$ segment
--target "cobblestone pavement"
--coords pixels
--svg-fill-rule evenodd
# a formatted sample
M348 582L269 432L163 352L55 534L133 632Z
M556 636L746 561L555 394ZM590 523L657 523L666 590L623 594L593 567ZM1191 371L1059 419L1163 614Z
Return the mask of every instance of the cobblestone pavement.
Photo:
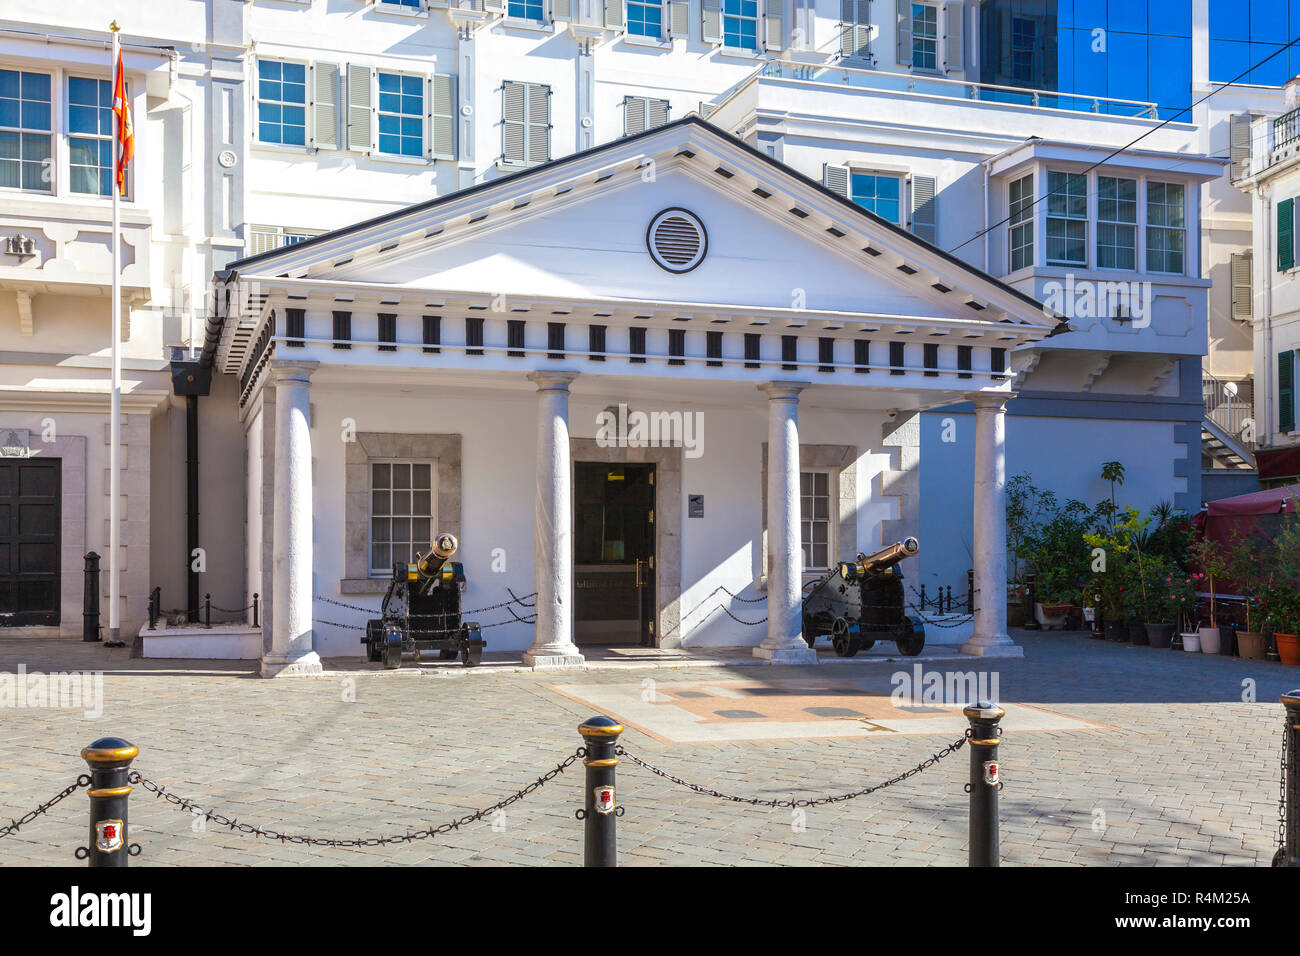
M120 735L139 745L138 770L208 808L285 832L348 837L408 832L493 804L562 760L580 743L575 727L591 710L546 686L626 682L639 672L620 669L556 673L482 673L465 680L429 680L409 671L264 681L245 663L128 660L126 653L79 642L0 639L0 672L102 670L104 715L91 720L75 709L0 708L0 820L20 815L69 784L84 767L77 752L97 736ZM1101 725L1103 729L1029 732L1004 727L1001 847L1005 864L1267 865L1275 846L1282 718L1277 695L1300 684L1300 670L1277 664L1108 644L1077 635L1017 633L1027 657L1013 661L931 661L929 668L997 671L1002 698ZM967 754L962 752L884 792L792 816L792 811L751 808L691 793L625 762L619 767L620 861L626 864L768 865L965 865ZM581 860L581 764L498 816L431 841L347 850L284 845L208 826L138 788L131 800L132 839L144 847L135 865L257 864L578 864ZM734 793L771 798L846 792L896 775L949 742L934 735L666 744L630 728L623 738L628 749L682 777ZM73 864L72 850L86 841L86 797L80 791L0 844L0 864ZM714 667L713 682L856 675L889 687L889 674L912 665L877 659L826 668ZM673 682L701 679L701 667L640 671L670 692ZM1242 702L1251 681L1258 702Z

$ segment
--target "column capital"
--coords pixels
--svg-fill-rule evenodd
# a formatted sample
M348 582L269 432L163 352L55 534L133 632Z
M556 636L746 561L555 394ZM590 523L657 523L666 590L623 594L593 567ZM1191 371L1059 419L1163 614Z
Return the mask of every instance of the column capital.
M1016 396L1012 393L1002 393L977 392L966 395L968 399L978 408L986 408L998 410L1004 410L1007 402Z
M538 391L556 390L561 391L567 391L569 386L579 375L579 371L567 370L540 370L528 373L527 378L536 384Z
M788 400L797 401L800 393L812 384L808 382L775 381L759 384L758 389L767 393L769 400Z
M273 359L270 364L271 379L274 384L291 383L310 384L310 377L320 365L319 361Z

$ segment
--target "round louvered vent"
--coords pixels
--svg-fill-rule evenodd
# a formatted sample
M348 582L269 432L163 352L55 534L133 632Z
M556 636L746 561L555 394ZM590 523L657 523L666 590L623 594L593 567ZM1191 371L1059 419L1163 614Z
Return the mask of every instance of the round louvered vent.
M653 218L647 231L647 246L652 257L659 266L667 271L678 274L688 272L697 267L703 259L707 250L707 235L701 221L693 214L682 208L671 208L661 212Z

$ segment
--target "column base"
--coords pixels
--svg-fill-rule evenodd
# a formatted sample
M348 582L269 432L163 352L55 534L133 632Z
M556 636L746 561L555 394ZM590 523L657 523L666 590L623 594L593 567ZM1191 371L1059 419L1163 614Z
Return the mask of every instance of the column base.
M799 646L771 648L760 645L753 649L753 657L764 660L774 665L795 665L814 664L818 663L818 656L815 650L801 641Z
M266 654L261 660L261 676L267 678L322 675L324 671L319 655L313 650L304 653L294 654Z
M993 638L973 637L960 646L961 653L972 656L1007 658L1024 658L1024 653L1023 647L1014 643L1009 637Z
M523 653L523 665L537 669L560 669L584 667L585 659L575 643L566 645L546 645L529 649Z

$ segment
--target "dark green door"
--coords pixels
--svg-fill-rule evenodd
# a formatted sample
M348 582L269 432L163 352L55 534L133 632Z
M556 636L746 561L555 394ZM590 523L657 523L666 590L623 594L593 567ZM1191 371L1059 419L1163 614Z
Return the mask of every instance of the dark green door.
M59 459L24 458L0 458L0 626L58 625L60 621L60 580L61 476Z
M655 469L653 464L616 464L579 462L575 463L574 522L575 643L608 645L655 644Z

